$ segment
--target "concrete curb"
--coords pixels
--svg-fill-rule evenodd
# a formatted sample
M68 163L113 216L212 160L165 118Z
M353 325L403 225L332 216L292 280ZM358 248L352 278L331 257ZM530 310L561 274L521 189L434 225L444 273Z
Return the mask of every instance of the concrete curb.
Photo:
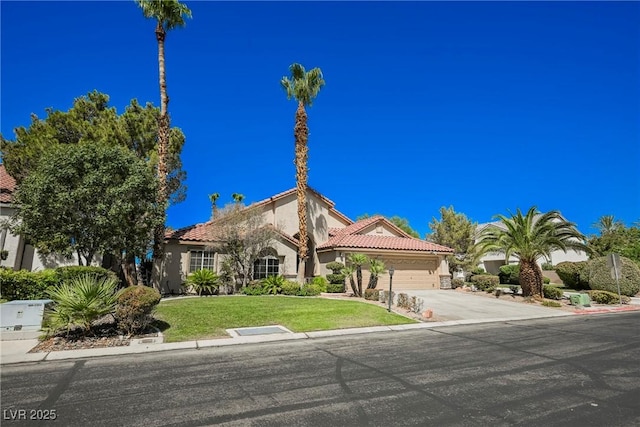
M87 358L177 350L195 350L215 347L306 339L313 339L381 332L398 332L422 329L432 329L441 327L517 321L591 314L639 311L640 307L627 307L607 308L569 312L564 311L542 316L525 316L501 318L456 320L385 326L354 328L324 331L317 331L302 333L283 333L263 335L241 336L230 338L225 338L169 343L159 343L139 344L126 346L75 350L65 350L46 353L32 353L3 355L0 361L1 365Z

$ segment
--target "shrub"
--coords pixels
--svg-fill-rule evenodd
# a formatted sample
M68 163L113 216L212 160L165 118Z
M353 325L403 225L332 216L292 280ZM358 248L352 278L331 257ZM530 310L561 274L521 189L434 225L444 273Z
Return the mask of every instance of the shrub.
M330 284L344 284L345 280L345 275L340 273L336 274L330 274L326 275L326 277Z
M311 283L316 286L320 289L320 292L327 292L327 286L329 283L327 279L321 276L317 276L312 279Z
M562 299L563 295L563 291L560 289L554 286L548 285L543 285L543 294L544 298L558 300Z
M219 287L219 276L212 271L207 269L202 269L194 272L189 275L185 283L183 286L192 288L198 295L207 294L213 294L217 292Z
M455 289L459 287L463 287L464 285L464 281L463 279L455 278L457 279L452 279L451 283L452 285L452 289Z
M383 303L387 303L389 300L389 291L381 291L379 295L380 295L380 301ZM395 298L396 293L392 291L391 294L391 300L393 303L394 296Z
M422 299L415 296L412 296L409 301L409 310L414 313L420 313L422 310L424 305L424 301Z
M550 284L551 280L548 277L544 276L543 277L543 284Z
M266 295L266 292L262 286L259 282L254 282L256 283L251 283L242 289L242 294L253 296Z
M364 292L364 298L367 300L378 301L380 297L380 291L376 289L365 289Z
M602 290L612 292L618 294L618 287L615 279L611 278L610 269L607 264L607 257L600 257L589 262L590 271L589 282L589 287L593 290ZM631 260L624 257L620 257L621 263L621 277L619 278L620 294L632 297L640 291L640 267Z
M297 282L288 280L281 284L280 288L283 295L297 295L300 290L300 286Z
M598 290L592 290L587 292L588 293L592 301L599 304L618 304L620 301L619 295L616 293L606 291ZM622 295L622 303L627 305L630 301L630 298L628 296Z
M152 288L144 286L132 286L122 290L117 299L117 303L115 309L115 317L118 323L118 327L126 334L131 335L135 333L144 331L147 326L152 322L154 309L160 301L161 297L160 293L156 290Z
M499 285L499 280L498 276L488 275L476 275L471 277L471 281L478 289L483 290L487 292L493 292L494 288Z
M397 300L396 305L401 308L408 309L409 309L409 296L405 293L399 293L397 297Z
M563 305L559 302L546 300L542 302L542 305L548 307L560 307Z
M333 274L339 274L344 267L345 267L343 263L335 261L331 262L330 262L325 266L329 269L332 270ZM328 276L327 274L327 279L332 283Z
M60 283L71 280L77 277L89 274L94 276L99 280L105 279L112 280L116 280L119 284L119 279L115 272L96 266L65 266L63 267L59 267L55 269L55 274L57 275L59 284Z
M0 270L0 294L2 298L9 301L14 300L32 300L48 298L46 291L60 283L58 277L53 270L45 270L37 272L32 272L25 270L15 271L4 268Z
M310 283L305 285L300 289L300 290L298 294L300 296L319 296L322 291L318 284Z
M508 265L504 265L499 268L499 273L498 275L499 279L499 283L502 284L519 285L519 268L520 268L519 264L512 264Z
M541 264L541 269L544 271L552 271L555 269L553 265L553 264L545 262Z
M259 284L262 288L265 294L275 295L281 292L282 287L286 281L285 277L281 275L277 276L269 276L261 280Z
M485 274L485 270L484 269L480 267L477 267L471 270L471 272L472 275L483 275Z
M570 262L561 262L555 266L555 270L561 280L567 287L578 290L589 289L589 280L588 265L586 261L574 262Z
M89 331L93 322L99 318L114 311L118 295L115 293L119 282L115 279L99 278L89 273L69 280L59 286L47 289L47 294L55 303L48 316L51 326L55 329L66 328L68 332L73 325L82 325L85 333Z
M327 292L330 293L344 293L345 291L345 284L343 283L339 284L335 283L330 283L327 287Z

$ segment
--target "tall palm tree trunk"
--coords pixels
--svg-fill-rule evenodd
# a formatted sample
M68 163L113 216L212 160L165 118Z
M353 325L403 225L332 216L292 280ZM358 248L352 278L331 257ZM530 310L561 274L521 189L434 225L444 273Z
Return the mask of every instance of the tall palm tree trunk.
M158 44L159 81L161 101L161 109L158 126L158 142L157 146L158 154L158 164L157 168L158 186L158 195L157 200L161 217L158 225L154 231L153 258L152 283L154 288L161 290L161 280L163 268L165 223L166 219L167 195L167 154L169 141L170 123L168 112L168 108L169 98L167 94L164 46L166 33L160 21L159 20L155 31Z
M542 290L543 280L542 271L535 261L521 260L520 261L520 268L519 279L523 293L523 296L531 296L535 298L542 298L543 294Z
M307 237L307 216L306 197L308 173L308 147L307 143L308 139L307 115L303 103L299 101L296 113L296 120L294 129L295 145L295 154L296 180L297 184L296 188L298 208L299 230L299 261L297 279L301 284L304 280L307 260L308 256Z
M362 270L361 266L358 266L356 272L358 288L358 296L361 297L363 296L363 279Z

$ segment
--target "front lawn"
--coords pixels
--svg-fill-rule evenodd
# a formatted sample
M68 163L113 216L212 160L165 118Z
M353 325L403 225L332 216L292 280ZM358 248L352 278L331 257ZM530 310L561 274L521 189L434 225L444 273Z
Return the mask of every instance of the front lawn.
M399 315L387 312L384 308L363 302L325 299L278 296L231 296L221 297L193 298L164 301L158 305L155 316L160 322L166 342L172 342L222 337L228 336L225 329L243 327L272 325L279 324L295 332L302 332L359 327L416 323L416 321Z

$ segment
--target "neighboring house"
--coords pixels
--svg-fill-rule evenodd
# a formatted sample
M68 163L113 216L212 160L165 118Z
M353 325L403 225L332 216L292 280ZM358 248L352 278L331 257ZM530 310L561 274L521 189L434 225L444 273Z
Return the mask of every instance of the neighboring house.
M16 180L8 174L3 164L0 164L0 250L7 250L7 258L4 260L0 260L0 266L19 270L23 269L31 271L35 271L67 265L78 265L77 257L68 258L58 255L53 254L47 255L41 254L35 247L28 243L23 236L13 234L8 228L7 222L19 207L13 203L13 194L16 189Z
M505 254L502 252L488 252L480 258L478 266L484 269L487 273L494 274L498 274L500 266L507 264L518 264L518 259L512 256L505 263ZM588 260L588 256L585 252L568 249L566 253L561 250L552 251L549 259L541 258L537 260L538 266L544 263L548 263L555 265L561 262L568 261L575 262ZM476 237L485 229L489 227L494 226L503 229L507 229L501 221L479 224L476 230Z
M395 289L430 289L450 287L450 277L445 256L453 253L452 249L414 238L381 216L374 216L355 223L335 208L334 203L313 189L309 189L307 193L309 256L306 266L305 277L323 276L330 272L325 266L333 260L345 263L350 253L362 253L384 262L387 268L393 266L395 270L393 281ZM165 263L161 287L165 293L177 293L188 274L203 268L219 272L224 255L218 248L220 243L214 240L216 221L210 221L166 232ZM298 223L296 190L292 189L251 205L245 209L257 209L260 213L264 224L277 229L277 236L271 248L254 265L254 280L271 275L282 275L290 279L296 279L298 262ZM384 273L378 281L380 289L388 286L388 273ZM368 275L365 271L364 281L368 281Z

